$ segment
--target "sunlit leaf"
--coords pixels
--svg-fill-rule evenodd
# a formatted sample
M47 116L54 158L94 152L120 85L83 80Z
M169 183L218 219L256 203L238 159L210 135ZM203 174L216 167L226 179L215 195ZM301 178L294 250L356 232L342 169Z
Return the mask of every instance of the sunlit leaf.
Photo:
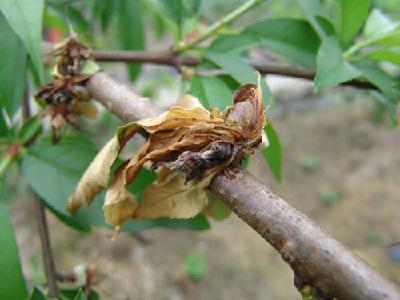
M262 154L266 159L273 174L275 178L278 182L281 181L282 158L282 154L281 147L278 135L274 129L271 124L267 124L264 129L267 135L269 142L269 146L262 150Z
M341 18L339 34L339 38L343 45L347 45L354 37L358 32L362 26L368 14L369 8L369 0L340 0L339 2L341 10Z
M302 20L278 18L280 19L267 19L256 23L247 28L243 32L243 34L252 36L258 39L261 45L272 51L289 59L293 62L301 64L309 68L315 67L315 58L317 54L320 43L320 40L317 34L308 22Z
M234 89L232 89L228 86L226 82L219 77L215 77L201 76L196 75L191 79L190 93L198 98L202 103L206 107L216 107L222 109L231 104L232 100L232 93Z
M337 40L335 37L328 37L322 40L322 44L319 50L317 58L317 73L315 81L315 90L319 91L325 88L337 85L343 82L348 81L357 77L362 74L351 64L343 59L341 49Z
M254 69L239 55L232 53L223 53L211 51L204 51L203 56L220 67L241 84L252 83L256 82L256 74Z

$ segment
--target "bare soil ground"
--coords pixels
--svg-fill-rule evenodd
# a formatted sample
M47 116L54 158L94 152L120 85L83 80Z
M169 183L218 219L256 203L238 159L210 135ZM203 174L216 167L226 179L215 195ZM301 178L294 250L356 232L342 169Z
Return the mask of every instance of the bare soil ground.
M359 99L350 103L335 101L317 109L289 110L274 118L273 122L283 144L283 179L281 185L275 182L260 156L256 156L249 167L264 182L269 184L295 207L306 214L335 237L357 253L392 280L400 284L400 264L390 261L385 248L391 242L400 240L400 174L400 130L371 122L369 102ZM123 234L115 241L109 241L110 231L96 230L86 236L67 228L54 218L50 218L52 241L59 270L70 270L72 266L82 263L88 264L96 268L98 275L96 288L104 299L175 299L301 299L293 285L293 274L275 251L250 228L234 215L227 220L213 223L211 230L202 232L177 231L162 229L152 230L144 233L151 241L151 245L145 245L127 234ZM24 269L31 284L43 279L43 272L36 258L40 256L38 239L29 199L20 199L14 208L14 216ZM201 280L191 282L181 278L182 266L185 255L194 249L203 254L208 264L208 270Z

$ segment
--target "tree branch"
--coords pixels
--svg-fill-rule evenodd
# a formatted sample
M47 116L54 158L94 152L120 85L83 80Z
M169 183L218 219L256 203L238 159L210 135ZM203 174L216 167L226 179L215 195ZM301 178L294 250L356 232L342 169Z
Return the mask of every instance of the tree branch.
M113 51L94 51L93 54L96 61L101 62L123 62L146 63L152 63L154 64L171 66L177 68L184 66L196 66L201 63L201 59L193 56L182 56L170 51L161 51L157 52L153 51L122 51L117 50ZM262 74L268 74L279 75L310 80L315 80L316 72L302 69L272 65L267 65L253 64L253 67ZM352 80L340 84L343 85L363 89L377 89L377 87L369 82L357 80Z
M33 196L35 214L38 227L38 230L41 244L42 256L45 273L48 288L48 292L49 296L53 298L57 298L59 294L57 283L57 274L55 266L54 258L51 246L50 240L50 236L47 221L45 208L39 197ZM25 91L22 108L22 120L25 122L31 115L31 111L29 103L29 93Z
M291 266L295 274L295 284L299 289L307 284L315 287L327 297L337 297L341 299L400 299L400 292L394 284L388 281L368 266L304 215L296 210L262 184L253 176L238 168L233 179L221 174L215 177L210 186L210 190L216 195L241 218L255 230L281 254L283 259ZM147 100L137 95L127 88L117 83L101 72L94 75L89 81L88 87L95 97L99 97L101 103L110 108L113 113L125 120L135 121L139 118L153 116L157 114L160 110ZM121 98L126 102L122 104ZM108 88L112 92L106 92Z

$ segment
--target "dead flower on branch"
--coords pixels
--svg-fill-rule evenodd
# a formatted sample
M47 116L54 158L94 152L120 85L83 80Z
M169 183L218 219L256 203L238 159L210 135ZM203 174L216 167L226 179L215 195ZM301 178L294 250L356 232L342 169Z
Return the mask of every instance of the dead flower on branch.
M110 224L119 227L129 218L156 218L160 217L181 218L193 217L208 206L206 189L215 175L229 167L237 166L245 155L252 154L255 147L261 144L263 128L266 121L262 105L261 85L247 84L239 88L233 96L233 106L221 112L217 109L206 110L195 97L186 95L179 100L177 105L157 117L130 123L118 129L117 133L102 149L83 175L75 191L68 201L68 209L72 212L78 211L82 204L89 205L100 191L108 187L104 204L105 219ZM156 181L146 187L140 204L135 196L127 191L126 187L132 183L145 163L150 164L151 169L156 171ZM116 170L108 186L110 170L124 146L138 132L146 137L146 143Z
M98 66L94 63L92 55L89 49L78 41L74 34L65 41L54 49L52 53L56 58L53 72L54 80L51 82L42 86L36 96L38 103L44 106L41 116L51 116L51 124L54 129L62 127L65 123L69 123L75 126L76 122L77 116L82 115L94 120L97 115L97 109L95 105L90 103L90 95L85 85L87 81L93 74L99 70Z

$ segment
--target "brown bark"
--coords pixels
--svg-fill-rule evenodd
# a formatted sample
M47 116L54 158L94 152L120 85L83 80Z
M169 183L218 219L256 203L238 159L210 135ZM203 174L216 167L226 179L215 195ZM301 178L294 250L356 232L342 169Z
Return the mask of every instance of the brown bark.
M238 168L230 178L223 174L217 176L211 183L210 190L214 193L241 218L255 230L280 253L282 257L294 269L296 286L300 288L305 285L311 285L319 290L323 296L328 298L335 297L342 299L387 299L400 300L400 291L395 285L370 268L362 261L303 214L297 211L269 189L260 183L255 177ZM116 83L105 74L100 72L90 79L88 86L94 97L96 98L115 114L125 121L132 121L142 118L156 115L160 111L152 103L134 93L126 87Z
M96 61L103 62L123 62L146 63L155 63L153 64L172 66L178 68L182 66L196 66L201 63L201 59L193 56L182 56L169 51L161 51L157 52L153 51L126 51L117 50L113 51L94 51L93 54ZM290 67L285 67L273 65L265 65L253 64L254 69L263 74L268 74L279 75L310 80L314 80L316 73L313 71ZM357 80L353 80L342 83L342 85L363 89L377 89L377 87L368 82Z

